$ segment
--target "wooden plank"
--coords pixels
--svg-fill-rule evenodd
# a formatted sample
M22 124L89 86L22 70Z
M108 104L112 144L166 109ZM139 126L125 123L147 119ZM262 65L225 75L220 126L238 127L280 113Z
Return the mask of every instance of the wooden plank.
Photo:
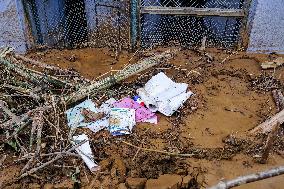
M244 17L245 15L244 10L242 9L230 9L210 8L203 8L183 7L166 7L152 6L148 6L146 7L141 7L141 14L150 14L169 15L181 15L200 16L215 16L234 17Z

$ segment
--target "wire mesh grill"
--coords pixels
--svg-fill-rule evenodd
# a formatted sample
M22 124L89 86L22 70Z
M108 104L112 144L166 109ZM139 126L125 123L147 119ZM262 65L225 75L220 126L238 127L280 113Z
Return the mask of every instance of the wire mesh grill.
M200 45L203 37L207 37L206 46L210 47L233 48L237 43L239 39L239 31L241 24L241 19L234 18L218 17L208 17L200 18L202 17L182 16L154 15L144 14L141 21L142 25L141 36L141 41L142 47L147 48L159 45L180 45L184 47L192 47Z
M23 0L23 4L28 31L25 33L29 39L29 44L33 47L34 45L64 48L75 48L86 44L93 47L108 47L118 50L129 48L130 42L130 29L131 21L130 0L60 0L56 1L52 0ZM168 15L140 14L140 43L142 47L146 48L158 45L169 45L173 42L186 47L192 47L196 45L200 45L202 39L206 35L206 46L230 48L235 46L239 40L239 32L242 22L242 18L207 16L203 17ZM141 0L140 2L142 7L156 6L157 7L184 7L207 8L236 9L243 9L243 0Z
M102 0L97 0L95 4L92 12L95 12L95 16L91 22L95 24L94 30L90 30L90 42L96 46L106 46L119 49L124 48L128 48L129 44L129 36L130 16L129 18L130 12L129 1L111 1L107 2Z
M232 48L236 46L239 40L239 33L242 22L241 18L228 17L210 16L199 17L193 16L162 15L149 14L141 14L141 43L142 47L152 47L158 45L163 45L178 44L184 47L190 47L199 46L203 38L206 37L206 46L211 47ZM243 9L243 1L233 0L193 0L157 0L153 1L149 0L141 0L141 6L145 7L149 6L164 7L183 7L206 8L236 9Z
M75 47L86 44L97 47L107 46L114 48L127 48L129 45L129 23L130 19L129 14L129 5L128 0L123 1L103 0L60 0L56 1L44 0L25 0L24 3L25 7L25 11L28 16L30 27L33 34L35 43L49 46L66 47L74 48Z

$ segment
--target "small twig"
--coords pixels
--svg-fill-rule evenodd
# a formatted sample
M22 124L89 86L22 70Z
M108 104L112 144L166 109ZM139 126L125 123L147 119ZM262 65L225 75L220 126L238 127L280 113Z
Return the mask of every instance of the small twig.
M5 106L5 102L1 100L0 101L0 108L11 118L12 118L13 121L18 122L20 121L18 117L13 113Z
M196 154L181 154L168 152L159 150L152 149L140 147L132 144L125 141L120 141L125 144L136 148L142 150L151 152L155 152L164 154L172 156L176 156L187 157L191 157L195 155Z
M237 54L244 49L243 48L243 47L239 49L235 51L234 51L228 56L221 61L221 64L225 63L230 57Z
M7 157L7 155L3 155L3 156L0 160L0 168L2 166Z
M42 109L37 112L36 113L34 117L33 122L38 122L36 123L37 125L37 143L36 152L35 156L38 156L40 154L41 144L42 130L44 121L43 120L43 109Z
M41 154L40 153L40 157L45 157L54 156L60 154L64 155L65 156L73 156L79 158L81 158L81 156L77 154L69 152L53 152L55 153ZM20 159L16 160L16 162L23 161L27 159L30 159L34 157L35 153L29 153L29 154L24 156Z
M85 143L86 142L88 141L86 140L83 141L77 144L68 150L67 151L63 151L63 153L56 155L56 157L47 162L46 162L41 165L30 170L25 173L20 175L17 180L19 180L29 175L34 173L50 164L56 161L64 156L63 154L67 152L69 153L70 152L74 150L78 147Z
M274 99L277 109L278 112L284 109L284 97L281 91L282 90L277 89L272 91L272 95Z

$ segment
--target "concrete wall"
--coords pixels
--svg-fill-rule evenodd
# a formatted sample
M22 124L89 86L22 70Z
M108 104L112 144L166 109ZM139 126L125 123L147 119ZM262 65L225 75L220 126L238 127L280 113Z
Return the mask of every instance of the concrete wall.
M273 52L284 53L284 0L254 0L251 8L250 17L250 25L251 29L249 46L248 51L257 52Z
M0 47L13 46L18 53L25 53L27 49L26 37L25 36L24 31L25 31L23 23L24 23L23 10L23 8L20 2L20 0L0 0Z

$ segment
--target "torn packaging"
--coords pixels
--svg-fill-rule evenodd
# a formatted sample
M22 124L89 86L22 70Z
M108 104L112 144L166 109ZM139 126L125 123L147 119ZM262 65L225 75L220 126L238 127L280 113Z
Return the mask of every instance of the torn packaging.
M159 111L160 112L167 116L171 116L193 93L191 91L187 92L188 85L184 83L176 83L166 76L164 73L160 72L160 73L154 76L146 83L144 88L141 88L137 90L137 92L145 104L147 108L148 108L153 112Z
M118 136L128 134L130 134L132 130L136 123L135 120L135 111L134 109L124 108L112 108L110 114L110 123L109 130L113 136Z
M135 121L138 122L147 122L157 124L157 116L151 111L137 102L130 98L123 98L123 99L114 103L114 107L119 108L125 108L134 109L135 111Z
M85 109L89 111L87 112L98 113L103 113L101 112L99 112L99 109L95 107L97 106L91 101L93 100L88 99L72 108L66 111L68 126L71 128L83 127L87 127L88 128L94 132L97 132L109 126L109 120L106 116L101 119L95 120L97 121L86 122L85 119L84 115L82 115L82 111ZM110 107L109 110L106 108L108 105L104 104L104 108L102 108L102 110L104 114L106 114L107 115L110 110ZM107 100L106 104L108 102Z

